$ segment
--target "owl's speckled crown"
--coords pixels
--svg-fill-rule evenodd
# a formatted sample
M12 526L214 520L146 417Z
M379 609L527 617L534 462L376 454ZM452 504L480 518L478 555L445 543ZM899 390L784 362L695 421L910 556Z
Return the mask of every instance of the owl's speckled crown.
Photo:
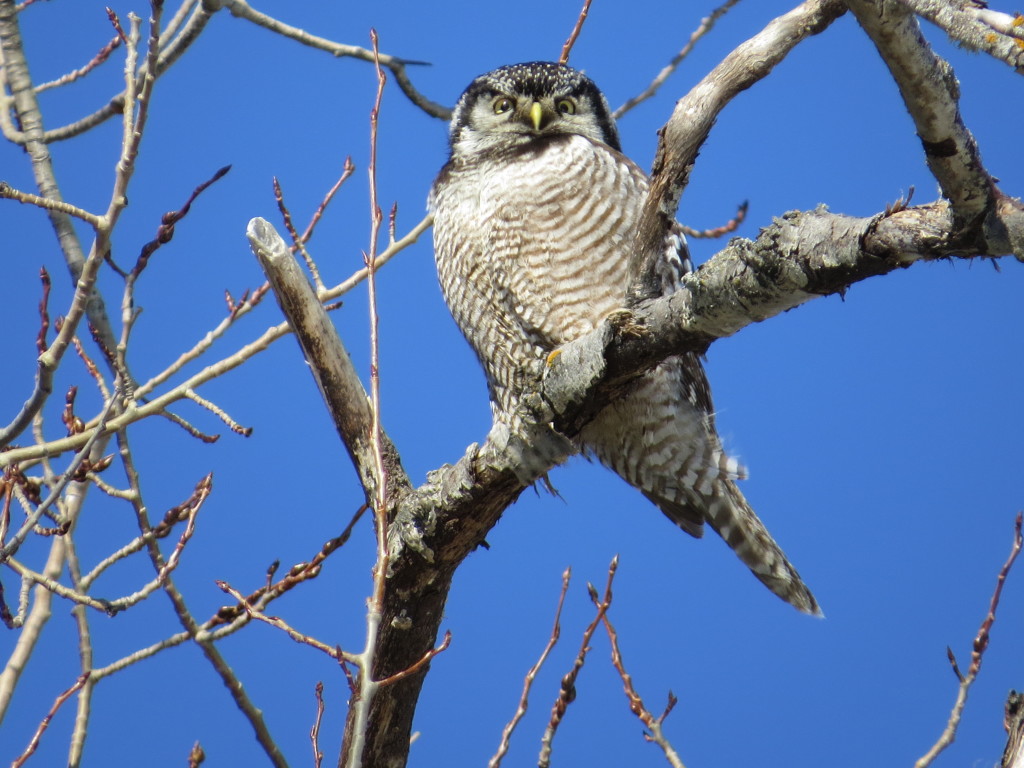
M535 61L503 66L479 76L473 80L460 97L454 109L450 126L450 134L453 140L468 123L471 109L480 98L490 98L499 94L540 99L546 97L584 97L594 105L594 115L604 142L614 149L621 151L617 130L606 100L594 82L582 72L566 65L553 62Z

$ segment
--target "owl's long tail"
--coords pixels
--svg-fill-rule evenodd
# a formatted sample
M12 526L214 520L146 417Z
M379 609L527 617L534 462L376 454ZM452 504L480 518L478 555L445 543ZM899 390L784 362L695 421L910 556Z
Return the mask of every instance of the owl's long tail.
M705 521L716 530L753 574L774 593L804 613L822 615L817 601L736 485L735 479L743 475L742 467L725 453L715 432L707 383L697 360L681 358L667 361L639 381L634 391L608 406L581 432L580 449L598 459L639 490L681 528L695 537L701 537Z
M730 478L722 478L715 485L712 495L704 500L703 513L707 521L758 579L777 595L801 611L813 615L823 615L815 598L785 554L751 507L735 483ZM652 499L670 519L676 520L676 504Z

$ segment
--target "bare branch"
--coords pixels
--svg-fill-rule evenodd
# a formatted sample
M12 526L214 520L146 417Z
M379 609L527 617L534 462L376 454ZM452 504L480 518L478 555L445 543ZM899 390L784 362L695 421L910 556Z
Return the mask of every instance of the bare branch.
M592 0L584 0L584 2L574 27L570 35L564 43L559 60L559 64L567 64L572 49L580 33L589 11Z
M106 61L122 42L122 34L117 34L99 50L95 56L83 67L66 74L55 80L40 84L35 89L37 93L71 83L81 78Z
M60 706L85 685L89 678L87 674L82 674L72 686L58 696L50 710L40 723L29 744L21 755L11 763L11 768L20 768L36 750L43 734L45 732Z
M93 446L103 434L106 418L112 411L120 396L120 392L115 392L115 396L107 401L100 419L101 424L90 433L84 445L74 458L46 498L35 509L15 535L0 548L0 563L5 562L16 553L25 539L42 516L58 499L66 486L74 479L78 469L86 459Z
M613 118L618 119L642 102L654 96L661 87L691 52L699 40L710 32L717 20L737 4L740 0L727 0L723 4L717 7L707 16L702 19L698 27L691 35L686 44L656 76L644 91L628 100L613 112Z
M212 16L198 0L185 0L172 23L168 25L167 36L171 37L170 41L160 47L154 68L145 67L136 75L137 83L147 77L159 78L189 47L203 30ZM123 113L127 91L123 91L113 97L102 107L91 114L73 123L41 133L42 140L48 144L70 139L83 133L113 117ZM21 144L26 140L29 132L25 131L25 138L17 136L7 136L11 140ZM186 16L188 20L182 25L180 20ZM139 85L135 84L134 88L138 91Z
M325 708L323 697L323 681L316 683L315 690L315 694L317 705L316 717L310 732L310 737L312 745L314 757L314 768L320 768L322 763L323 753L320 749L319 744L319 733Z
M260 745L275 768L287 768L287 762L266 726L261 710L253 704L242 683L210 639L201 635L202 631L167 571L167 564L155 539L144 536L147 532L152 531L146 506L143 502L138 472L130 447L126 431L122 429L116 433L121 458L132 493L132 504L138 521L140 532L146 540L148 554L158 577L163 579L161 586L171 601L175 614L186 633L196 643L222 680L239 709L249 722Z
M899 0L903 5L942 29L957 43L971 50L983 51L1013 67L1019 74L1024 74L1024 18L1019 14L1009 14L986 8L984 3L979 3L968 0L955 0L951 2L940 2L936 0Z
M219 588L237 600L251 617L283 631L297 643L308 645L326 654L335 660L355 663L359 660L356 654L346 653L336 646L333 647L295 629L278 616L268 616L251 605L239 592L223 581L217 579L216 583Z
M953 742L966 704L969 690L979 673L984 652L987 648L991 629L995 621L996 611L1007 576L1022 548L1022 520L1024 516L1018 511L1015 521L1014 539L1010 554L1000 570L990 603L988 612L980 627L973 644L971 664L966 675L962 677L948 648L950 658L960 682L957 698L945 728L939 738L926 754L915 763L915 768L926 768L931 765L939 754Z
M527 711L529 694L536 676L559 639L561 630L560 623L561 614L571 577L571 568L566 568L562 576L562 585L556 610L552 631L541 655L526 675L517 710L503 730L501 741L497 751L488 764L488 768L498 768L510 747L510 740L513 733L518 724Z
M807 0L792 11L773 20L762 31L739 46L677 103L668 122L661 130L649 188L634 245L630 273L632 280L628 295L633 302L656 296L660 293L660 280L656 274L656 267L696 157L719 113L738 94L766 76L801 41L824 30L847 9L840 0Z
M588 591L591 595L597 609L595 617L584 631L580 647L572 668L562 679L559 694L556 698L548 725L542 738L540 754L538 760L538 768L549 768L553 739L569 705L575 699L576 693L575 684L590 649L591 638L611 605L612 597L612 585L618 564L617 554L610 563L604 596L600 601L596 597L596 591L592 585L588 583Z
M606 610L602 619L611 644L613 665L620 675L631 710L650 732L644 736L660 747L673 768L685 768L679 756L663 732L662 727L665 719L677 701L670 691L668 704L663 714L656 719L645 706L640 696L636 691L631 677L625 668L619 645L617 632L612 624Z
M374 487L374 453L371 439L373 418L367 395L343 345L319 300L285 243L269 223L259 218L251 220L246 232L252 247L270 281L281 308L295 332L340 435L344 441L370 502L373 497L369 490ZM404 475L393 447L385 435L386 447L403 479ZM393 480L397 479L394 468L388 468Z
M374 62L374 53L362 47L338 43L309 33L301 29L286 24L270 16L255 10L244 0L223 0L223 4L232 15L247 20L304 45L328 52L336 57L352 57L368 62ZM380 64L391 71L399 87L412 103L431 116L446 120L451 118L451 110L426 98L414 87L405 70L409 64L421 64L385 54L378 54Z
M920 137L929 168L939 183L944 197L950 201L959 227L975 229L995 203L997 192L994 181L983 166L976 142L964 124L959 109L959 86L950 65L934 53L922 35L917 19L901 4L892 0L850 0L849 6L864 30L871 38L897 84Z
M100 223L100 217L72 204L15 189L5 182L0 181L0 198L10 199L21 203L33 205L46 210L58 212L81 219L94 228L98 227Z
M746 218L748 207L747 201L745 201L737 208L737 214L724 225L714 228L702 230L696 230L690 227L683 225L680 226L686 236L701 239L716 239L735 231Z

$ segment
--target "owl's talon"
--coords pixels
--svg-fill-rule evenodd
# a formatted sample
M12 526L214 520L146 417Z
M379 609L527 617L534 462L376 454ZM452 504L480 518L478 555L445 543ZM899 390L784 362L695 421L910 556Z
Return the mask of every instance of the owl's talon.
M637 321L636 317L630 310L623 308L619 308L609 313L606 317L607 322L623 336L639 338L644 336L647 332L645 326Z

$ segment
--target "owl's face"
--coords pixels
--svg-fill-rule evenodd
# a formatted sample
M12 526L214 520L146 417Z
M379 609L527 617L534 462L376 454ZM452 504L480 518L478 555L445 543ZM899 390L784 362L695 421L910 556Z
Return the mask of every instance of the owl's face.
M476 78L461 96L454 110L450 128L452 159L466 158L525 147L543 137L571 134L584 136L620 150L617 132L606 100L593 82L580 72L564 65L546 62L532 62L502 67Z

